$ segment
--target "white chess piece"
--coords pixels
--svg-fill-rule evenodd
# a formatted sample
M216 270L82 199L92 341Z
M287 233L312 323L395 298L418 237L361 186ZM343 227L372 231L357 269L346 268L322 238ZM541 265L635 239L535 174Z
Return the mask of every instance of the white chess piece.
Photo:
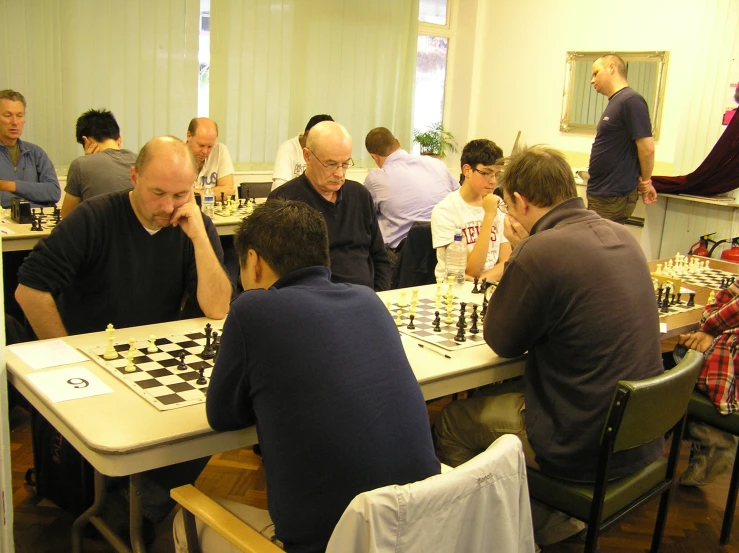
M403 312L401 308L399 307L396 313L396 317L395 322L397 327L398 326L399 327L403 325L403 321L402 316Z
M108 324L106 328L107 340L107 346L106 350L103 355L104 359L109 360L113 360L118 358L118 353L114 347L114 328L112 324Z
M411 295L411 304L412 306L416 306L418 303L418 291L417 289L413 289Z
M129 373L136 372L136 368L133 361L135 355L135 351L134 340L132 337L129 341L129 348L126 354L127 364L124 369L124 372Z
M148 354L149 353L154 353L158 352L158 348L155 343L156 337L152 333L149 338L149 345L147 349Z
M403 290L404 291L400 291L400 294L399 299L397 303L398 307L405 307L409 304L407 304L406 296L406 292Z

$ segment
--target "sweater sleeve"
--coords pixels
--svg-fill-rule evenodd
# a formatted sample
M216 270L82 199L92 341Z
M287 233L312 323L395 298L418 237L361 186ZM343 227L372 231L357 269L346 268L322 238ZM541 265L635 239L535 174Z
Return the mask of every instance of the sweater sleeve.
M255 423L255 417L252 404L249 396L250 390L246 369L248 360L245 336L237 318L242 309L234 308L228 316L225 322L218 355L211 377L206 398L206 412L209 424L214 430L223 431L245 428Z
M31 202L41 204L54 204L59 201L61 194L60 185L54 168L51 161L43 150L36 146L32 151L33 161L35 165L38 178L38 182L22 180L16 180L16 194Z
M484 337L487 344L501 357L510 358L522 355L532 347L546 330L544 326L545 317L543 311L546 304L539 291L526 273L514 259L508 261L503 277L493 294L484 321Z
M56 227L47 238L40 240L20 267L18 275L19 283L30 288L49 293L56 298L69 287L85 262L97 255L95 248L97 233L91 232L91 213L87 208L74 210Z
M367 197L369 204L369 213L368 215L371 219L371 240L369 252L373 264L374 272L374 291L380 291L389 290L392 271L390 261L385 250L384 239L379 228L375 207L369 192L367 192Z

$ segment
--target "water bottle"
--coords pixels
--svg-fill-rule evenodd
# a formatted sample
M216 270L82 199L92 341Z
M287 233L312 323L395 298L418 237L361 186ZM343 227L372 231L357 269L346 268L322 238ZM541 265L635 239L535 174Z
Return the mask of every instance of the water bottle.
M215 210L215 198L213 192L212 186L210 184L206 184L204 189L202 201L202 212L208 216L213 219Z
M467 249L463 239L462 231L458 229L455 234L453 242L447 246L445 259L447 282L449 282L449 276L454 276L454 287L457 289L461 288L465 281L465 273L467 261Z

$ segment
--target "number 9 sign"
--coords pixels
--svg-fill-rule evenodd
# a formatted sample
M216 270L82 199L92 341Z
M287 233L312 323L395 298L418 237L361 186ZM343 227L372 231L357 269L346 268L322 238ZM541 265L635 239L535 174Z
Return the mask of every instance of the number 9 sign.
M72 378L67 380L67 384L71 385L74 388L85 388L89 386L89 382L87 380L80 378Z

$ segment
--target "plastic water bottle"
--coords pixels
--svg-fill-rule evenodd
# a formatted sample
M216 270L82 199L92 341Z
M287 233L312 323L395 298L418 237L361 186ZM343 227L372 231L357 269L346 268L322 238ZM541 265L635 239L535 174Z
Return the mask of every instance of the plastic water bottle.
M450 275L454 277L454 285L457 289L461 288L465 281L465 273L467 261L467 249L463 239L462 231L458 229L455 234L453 242L447 246L445 260L447 281L448 283Z
M202 201L202 212L209 217L213 219L215 210L215 199L212 187L210 184L206 184L204 189Z

